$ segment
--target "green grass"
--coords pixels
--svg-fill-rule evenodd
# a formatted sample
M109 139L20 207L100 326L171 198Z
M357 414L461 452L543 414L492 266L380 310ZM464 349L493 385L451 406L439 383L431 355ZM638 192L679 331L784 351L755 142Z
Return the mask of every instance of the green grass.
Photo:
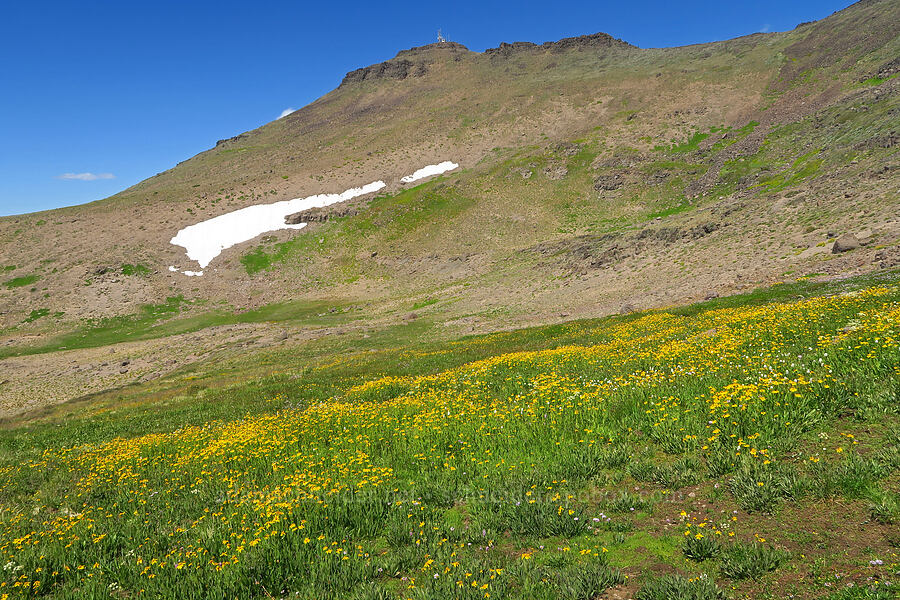
M818 149L801 156L794 160L789 169L777 175L762 180L758 185L764 187L770 192L777 192L789 188L794 187L798 184L818 174L823 164L823 159L814 157L820 154Z
M835 340L846 320L872 316L900 302L897 287L872 295L844 294L872 283L872 277L819 285L803 282L687 308L589 320L445 341L423 341L419 323L401 326L368 337L332 336L295 348L205 366L206 374L185 370L163 381L80 401L63 417L7 422L0 433L0 506L18 517L0 523L0 539L20 539L30 530L71 523L87 512L93 521L81 544L67 546L51 536L1 559L28 569L61 572L57 564L85 565L85 575L64 575L41 583L60 597L101 597L114 583L125 591L146 589L160 596L267 597L263 590L293 597L475 597L592 599L629 578L644 599L723 597L707 572L730 580L745 593L754 580L775 581L788 569L810 569L810 561L754 540L753 533L772 539L805 524L759 515L796 508L804 497L817 500L816 511L838 515L844 502L893 502L873 494L888 488L900 465L896 434L897 349L875 345L872 331ZM720 447L709 441L709 390L769 378L773 359L793 376L824 377L823 355L828 352L831 388L802 384L802 400L772 388L767 399L734 397L733 417L716 424L725 430ZM714 516L736 514L735 537L712 549L688 541L664 523L695 504L709 506ZM358 466L367 473L390 468L387 486L348 488L324 501L298 501L309 487L287 489L298 473L328 477L330 487ZM218 571L191 566L195 547L229 557L242 545L240 561ZM187 305L181 297L142 309L141 319L179 322ZM807 452L821 452L823 432L843 440L847 450L810 463ZM295 318L298 306L282 305L262 308L252 319ZM169 554L174 557L149 580L133 564ZM730 453L731 472L708 468L716 453ZM841 433L853 426L867 448L857 452ZM768 465L742 445L742 457L733 454L737 439L772 458ZM808 483L822 480L825 472L831 493L818 493ZM673 568L689 576L652 577L651 572ZM271 375L245 379L250 367L269 368ZM524 350L558 348L554 354L523 355ZM705 334L713 321L722 330L714 340ZM806 305L801 318L778 316ZM719 342L741 342L723 356ZM482 358L487 362L447 372ZM820 303L809 298L835 292Z
M4 286L9 289L24 287L32 284L38 281L41 278L36 274L29 274L29 275L17 277L4 282Z
M710 136L710 133L706 133L697 131L686 140L680 143L674 142L670 145L659 145L654 147L654 150L659 151L665 151L670 153L679 154L692 152L698 150L701 142Z
M122 264L121 269L122 274L126 276L138 276L142 277L147 276L151 273L150 268L145 265L141 264Z
M273 261L273 256L265 252L262 247L257 247L252 251L241 256L240 261L245 268L248 274L252 275L269 268Z
M662 577L652 580L641 588L635 597L635 600L727 600L728 595L717 587L714 582L703 575L693 578L688 578L678 575L671 575Z
M864 80L860 82L860 85L865 86L875 86L879 85L896 77L900 74L894 74L887 77L881 78L876 76Z
M756 579L782 566L790 557L790 553L754 542L752 543L737 543L726 548L722 553L721 573L725 577L736 580L745 579Z
M32 310L27 318L25 318L23 322L29 323L33 322L50 314L50 309L46 308Z
M246 323L280 322L301 325L339 324L349 317L343 312L329 313L329 309L340 307L339 303L323 301L300 301L270 304L257 309L238 311L224 308L212 309L186 301L182 296L168 298L165 303L143 305L138 313L118 317L84 320L70 331L58 335L39 345L29 346L12 346L0 350L0 357L20 356L39 354L65 349L94 348L122 342L155 339L202 330L210 327Z

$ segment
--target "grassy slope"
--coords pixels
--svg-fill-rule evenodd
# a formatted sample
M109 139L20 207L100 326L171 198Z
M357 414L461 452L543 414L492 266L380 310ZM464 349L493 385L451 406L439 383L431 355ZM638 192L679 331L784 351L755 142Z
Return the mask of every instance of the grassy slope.
M652 586L709 587L676 579L653 580L652 573L701 574L756 598L784 588L803 597L827 597L835 574L856 584L898 563L890 523L898 518L897 374L898 297L896 273L873 279L787 285L690 307L433 343L417 342L416 332L386 332L383 337L321 340L299 353L256 357L255 368L275 371L271 376L209 388L245 371L233 364L83 402L69 416L51 415L30 424L10 422L0 436L3 449L0 548L11 565L0 581L40 581L38 592L85 598L112 586L164 595L173 589L200 597L262 597L281 591L302 596L421 597L536 597L586 598L622 580L631 593L662 594ZM477 595L454 581L477 578ZM863 586L856 597L881 597Z

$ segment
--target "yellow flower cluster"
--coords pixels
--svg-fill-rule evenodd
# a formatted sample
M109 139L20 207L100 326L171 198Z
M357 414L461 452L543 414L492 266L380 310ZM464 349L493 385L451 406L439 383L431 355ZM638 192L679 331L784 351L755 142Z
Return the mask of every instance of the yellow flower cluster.
M0 568L0 593L34 592L47 580L62 582L133 573L147 581L187 571L223 571L245 560L248 555L291 538L337 566L370 564L372 549L341 536L332 539L309 521L344 494L410 489L426 479L483 490L487 483L528 471L562 444L605 445L621 434L620 423L626 422L669 449L725 452L770 461L769 444L788 428L808 427L814 404L838 385L829 363L836 354L852 352L865 361L896 351L900 324L900 306L886 298L893 290L873 287L862 292L781 304L721 309L690 317L663 312L595 328L593 345L504 354L424 377L384 377L364 383L329 401L224 423L215 423L98 444L48 449L39 460L0 469L2 487L48 471L70 489L61 502L46 506L38 495L24 502L0 504ZM487 571L480 577L458 572L453 550L439 558L430 557L417 568L423 577L451 576L458 585L485 590L503 570ZM814 370L797 355L796 339L813 338L806 352L824 357ZM721 525L687 522L684 535L723 535ZM410 509L411 532L416 544L434 533ZM115 567L90 561L92 555L107 557ZM437 540L435 546L459 546L460 542ZM524 560L535 554L529 550L519 553ZM852 313L852 324L839 319Z

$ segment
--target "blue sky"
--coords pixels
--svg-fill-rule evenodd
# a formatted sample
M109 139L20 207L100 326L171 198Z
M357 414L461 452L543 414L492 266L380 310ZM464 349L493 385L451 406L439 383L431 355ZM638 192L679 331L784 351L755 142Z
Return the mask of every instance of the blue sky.
M439 27L448 38L479 52L502 41L544 41L602 31L643 47L673 46L723 39L756 32L788 30L800 22L822 18L851 4L848 0L759 0L748 2L646 0L513 3L490 0L446 2L317 2L143 1L88 2L54 1L12 1L4 4L0 32L0 216L82 203L106 197L214 145L216 141L265 124L288 108L299 108L334 88L347 71L392 57L400 49L432 42Z

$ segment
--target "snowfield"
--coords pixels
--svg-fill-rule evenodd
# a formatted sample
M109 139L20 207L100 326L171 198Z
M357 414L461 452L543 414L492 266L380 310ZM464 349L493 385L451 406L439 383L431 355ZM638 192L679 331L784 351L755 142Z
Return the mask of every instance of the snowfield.
M207 265L224 250L242 242L248 241L266 232L284 229L302 229L307 223L286 224L285 219L288 215L312 208L326 206L378 191L384 188L386 184L382 181L377 181L359 188L352 188L340 194L323 194L266 204L249 206L187 227L181 230L171 239L170 243L185 248L187 257L198 262L202 270ZM193 275L202 275L202 271L189 273Z
M400 178L402 183L410 183L429 176L441 174L445 172L453 170L459 167L459 165L451 161L445 161L435 165L429 165L416 171L411 175Z
M324 207L378 191L387 186L379 180L359 188L351 188L339 194L323 194L266 204L254 205L215 217L187 227L181 230L170 240L171 244L185 248L187 257L197 262L201 269L205 269L222 251L235 245L252 239L266 232L284 229L303 229L308 223L290 224L285 223L286 216L312 208ZM401 182L408 183L456 169L460 166L450 160L438 164L425 166L412 174L401 178ZM169 271L182 273L187 276L203 276L203 270L195 271L183 270L171 265Z

